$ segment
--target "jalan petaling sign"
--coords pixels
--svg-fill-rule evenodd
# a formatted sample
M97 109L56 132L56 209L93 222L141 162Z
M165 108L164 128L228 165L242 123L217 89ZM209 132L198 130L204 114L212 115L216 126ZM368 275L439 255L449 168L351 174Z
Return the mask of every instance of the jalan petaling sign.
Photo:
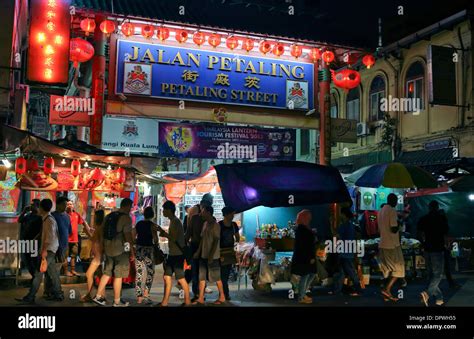
M227 53L154 44L118 39L117 43L116 94L132 95L181 100L187 100L273 108L305 110L313 109L313 92L314 64L280 59Z

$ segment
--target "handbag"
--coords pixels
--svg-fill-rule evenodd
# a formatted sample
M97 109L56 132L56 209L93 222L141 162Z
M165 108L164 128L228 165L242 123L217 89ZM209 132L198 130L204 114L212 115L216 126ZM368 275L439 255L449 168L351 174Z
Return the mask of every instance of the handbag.
M41 261L40 267L40 271L41 273L45 273L47 271L48 265L46 258L42 258Z
M153 247L153 257L154 265L161 265L165 260L165 255L158 244L155 244Z
M222 259L221 262L222 265L232 265L237 263L236 254L234 248L235 247L228 247L224 248L221 248L220 251L220 255Z

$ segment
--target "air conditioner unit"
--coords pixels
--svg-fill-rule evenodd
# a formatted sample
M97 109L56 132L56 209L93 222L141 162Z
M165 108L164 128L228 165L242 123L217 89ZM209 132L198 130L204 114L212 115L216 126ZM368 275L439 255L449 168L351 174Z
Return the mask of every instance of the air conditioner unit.
M363 122L359 123L357 123L357 136L362 136L367 135L367 123Z

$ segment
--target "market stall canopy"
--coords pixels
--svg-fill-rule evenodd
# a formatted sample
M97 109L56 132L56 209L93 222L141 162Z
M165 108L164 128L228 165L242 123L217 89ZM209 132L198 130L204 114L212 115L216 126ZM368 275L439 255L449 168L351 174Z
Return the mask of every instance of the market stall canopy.
M238 212L242 212L258 206L275 207L285 207L311 205L351 201L348 191L340 174L336 168L303 162L287 161L271 161L273 162L223 164L215 166L224 201L227 206L231 206Z
M438 182L431 174L419 167L415 166L408 166L401 163L394 162L392 163L385 163L369 166L361 176L356 180L355 185L361 187L366 187L377 188L381 186L389 188L434 188L438 187Z
M135 169L143 173L151 173L156 167L159 161L157 158L141 156L127 156L122 152L108 152L86 144L88 146L78 150L77 145L68 146L65 144L60 145L43 138L37 136L27 131L22 130L6 125L1 125L0 130L1 145L3 153L15 152L16 148L20 148L22 153L26 153L56 157L58 156L67 158L78 159L83 161L98 162L106 164L112 164Z
M344 180L347 184L351 185L355 185L355 183L367 170L370 166L365 166L355 171L351 174L345 177Z
M470 192L474 193L474 175L466 175L461 177L460 177L453 180L449 185L452 191L459 192Z
M212 191L221 192L215 170L212 168L203 174L181 174L165 176L164 180L175 181L164 185L165 193L167 199L172 201L176 204L182 201L183 197L191 192L193 194L202 194L209 193Z

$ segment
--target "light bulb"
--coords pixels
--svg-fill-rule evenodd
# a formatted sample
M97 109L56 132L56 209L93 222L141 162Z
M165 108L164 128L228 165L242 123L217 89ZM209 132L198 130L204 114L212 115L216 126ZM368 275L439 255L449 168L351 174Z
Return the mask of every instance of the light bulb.
M112 169L111 165L108 165L107 170L111 170Z
M66 160L64 157L61 162L62 165L66 165Z
M12 167L12 165L10 161L8 159L4 158L2 161L5 167L8 169Z
M468 196L470 201L474 201L474 194L471 194Z
M214 186L211 191L211 193L210 191L211 195L215 196L216 194L216 186Z
M197 192L195 187L194 187L191 192L191 195L196 195Z
M89 165L87 161L84 163L84 167L87 168L89 167Z

